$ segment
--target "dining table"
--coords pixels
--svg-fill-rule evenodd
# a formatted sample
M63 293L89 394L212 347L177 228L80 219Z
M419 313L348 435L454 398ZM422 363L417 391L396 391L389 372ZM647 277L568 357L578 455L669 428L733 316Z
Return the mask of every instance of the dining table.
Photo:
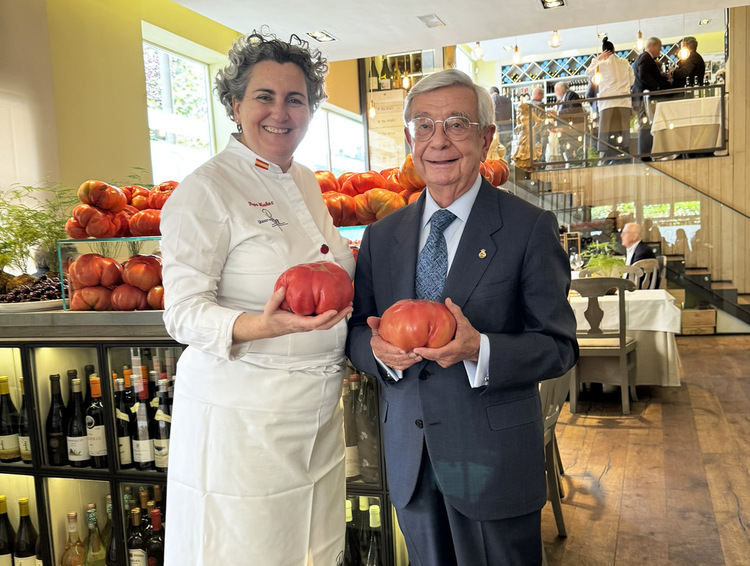
M625 294L627 334L637 340L637 368L636 385L680 386L680 364L675 335L681 331L681 310L677 305L674 297L664 289L636 290ZM604 372L618 372L617 364L608 365L597 358L579 360L580 381L587 382L586 375L593 376L590 381L597 382L593 377ZM601 328L606 330L618 328L618 296L612 295L600 298L600 305L604 313ZM578 331L582 332L590 329L584 314L587 307L588 300L579 296L570 296L569 301L575 313Z
M716 151L723 148L722 113L722 98L718 96L702 97L660 101L656 103L651 128L653 139L652 154L660 154Z

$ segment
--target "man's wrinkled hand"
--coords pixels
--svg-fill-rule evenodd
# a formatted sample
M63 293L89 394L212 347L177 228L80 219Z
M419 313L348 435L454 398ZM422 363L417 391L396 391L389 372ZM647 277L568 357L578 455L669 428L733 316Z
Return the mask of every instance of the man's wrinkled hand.
M367 322L372 332L372 336L370 344L374 354L380 361L390 368L398 370L405 370L423 359L414 352L406 352L383 339L379 333L379 327L381 319L378 317L368 317Z
M481 340L479 332L473 327L457 305L448 297L444 303L456 319L457 325L454 339L444 346L439 348L415 348L413 353L422 358L435 361L442 367L446 368L463 361L478 361Z

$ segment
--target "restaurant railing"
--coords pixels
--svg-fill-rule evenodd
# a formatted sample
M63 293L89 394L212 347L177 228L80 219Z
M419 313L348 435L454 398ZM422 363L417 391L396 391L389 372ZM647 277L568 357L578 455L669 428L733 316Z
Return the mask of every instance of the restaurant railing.
M511 150L511 158L522 157L518 162L527 170L594 166L625 162L629 160L665 160L685 157L713 155L726 151L726 92L724 83L705 86L578 100L563 104L553 103L530 105L531 115L524 120L522 111L517 113L517 124ZM626 121L627 126L621 130L602 123L601 106L619 108L617 119Z

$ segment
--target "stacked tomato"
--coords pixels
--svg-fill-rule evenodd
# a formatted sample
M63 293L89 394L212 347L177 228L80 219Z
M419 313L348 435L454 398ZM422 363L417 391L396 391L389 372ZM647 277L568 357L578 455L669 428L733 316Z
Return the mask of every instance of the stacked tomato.
M85 182L78 188L78 197L82 204L75 207L65 226L66 234L73 239L100 238L114 238L134 236L161 236L159 228L161 209L169 196L178 184L174 181L167 181L158 185L151 189L136 185L116 187L100 181L90 180Z
M345 226L366 225L378 220L400 208L417 200L426 183L421 179L414 166L411 154L408 154L401 165L378 172L368 171L361 173L344 173L337 178L331 171L319 171L315 172L325 202L336 226ZM509 170L506 161L486 159L480 166L480 173L495 186L500 186L508 180Z
M162 266L160 257L152 255L134 255L122 264L115 259L93 253L80 256L69 266L69 281L72 292L71 309L79 311L93 310L100 311L115 310L126 311L164 308L164 289L162 285Z

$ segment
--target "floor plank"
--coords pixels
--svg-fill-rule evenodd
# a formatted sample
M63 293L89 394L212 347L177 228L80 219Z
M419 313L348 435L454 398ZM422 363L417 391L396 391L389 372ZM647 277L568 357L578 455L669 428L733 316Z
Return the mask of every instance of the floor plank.
M565 405L557 427L558 444L565 471L563 509L568 538L558 537L550 505L543 510L542 530L548 566L593 566L614 565L737 566L750 563L750 385L750 336L686 336L677 338L682 364L682 385L678 388L640 387L630 415L622 417L619 392L604 394L596 390L580 395L580 413L573 415Z

